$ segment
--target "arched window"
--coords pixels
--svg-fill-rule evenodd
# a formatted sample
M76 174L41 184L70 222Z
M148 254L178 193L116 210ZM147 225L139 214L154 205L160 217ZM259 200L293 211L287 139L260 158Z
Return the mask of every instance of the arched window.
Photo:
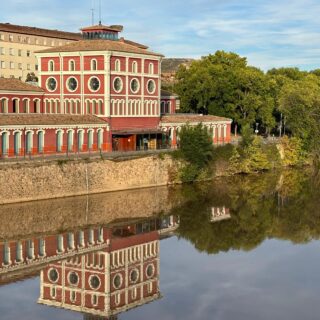
M7 99L3 99L1 100L0 101L0 112L3 113L8 113L8 101Z
M1 150L2 148L1 152L2 150L2 155L6 155L8 154L9 144L9 137L8 132L3 132L1 136L1 145L2 147Z
M57 251L58 253L62 253L64 250L64 242L63 235L58 235L57 240Z
M32 152L33 144L33 138L32 140L33 133L31 131L27 131L26 134L26 153L29 154Z
M14 153L15 155L19 155L20 154L21 142L21 133L19 132L15 132L14 135Z
M38 140L37 138L38 142L37 140L38 144L38 153L43 153L44 143L44 133L43 131L39 131L38 134Z
M23 113L29 113L29 100L28 99L24 99L23 102Z
M165 103L163 100L161 103L161 114L165 114Z
M69 114L70 112L70 105L69 107L70 104L68 100L65 100L65 114Z
M75 61L73 60L69 60L69 71L75 71Z
M136 61L135 60L132 64L132 71L133 73L137 73L138 71L138 66Z
M60 129L58 132L57 130L56 137L56 148L57 152L61 152L62 151L63 139L63 133Z
M97 114L97 109L96 111L97 105L97 104L95 100L93 100L92 103L92 112L93 114Z
M154 74L154 64L153 63L149 63L149 74Z
M41 239L40 237L38 245L39 247L39 255L40 257L44 257L46 255L45 248L45 241L42 237Z
M121 63L119 59L118 58L115 62L115 71L120 72L121 70Z
M92 59L91 62L91 69L92 71L96 71L97 69L97 60L96 59Z
M103 114L103 103L100 99L98 102L98 114L101 115Z
M19 113L19 100L17 99L13 99L13 113Z
M67 148L68 152L74 151L73 150L73 131L71 130L69 130L67 134Z
M88 130L88 149L91 150L93 146L93 130Z
M88 100L86 100L86 114L90 114L90 101Z
M5 242L4 244L3 255L3 263L5 266L10 264L11 263L10 256L10 247L8 243L9 242Z
M78 150L79 152L83 151L84 134L83 130L80 130L78 133Z
M16 260L17 262L21 262L23 259L23 249L21 241L18 241L16 244Z
M169 102L167 102L165 108L165 113L170 113L170 107L171 103Z
M52 60L51 59L48 63L48 70L50 71L54 71L54 61Z
M80 100L76 100L76 112L77 114L81 114L81 107Z
M97 145L99 150L101 150L103 145L103 130L101 129L100 128L97 132Z

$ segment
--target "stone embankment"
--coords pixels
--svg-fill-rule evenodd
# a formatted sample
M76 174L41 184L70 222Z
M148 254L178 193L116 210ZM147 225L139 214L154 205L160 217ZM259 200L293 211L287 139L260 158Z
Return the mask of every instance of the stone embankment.
M159 156L148 156L124 161L98 160L53 161L45 162L7 163L0 166L0 204L12 203L56 198L73 196L94 194L115 191L160 186L171 184L171 179L172 173L177 165L171 157L167 156L163 157Z

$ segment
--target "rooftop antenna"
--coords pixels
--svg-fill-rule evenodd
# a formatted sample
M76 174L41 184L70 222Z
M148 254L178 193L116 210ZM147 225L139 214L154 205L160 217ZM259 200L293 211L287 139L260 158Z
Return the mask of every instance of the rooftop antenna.
M99 0L99 25L101 25L101 0Z
M90 8L91 11L92 25L94 25L94 0L92 0L91 3L91 10Z

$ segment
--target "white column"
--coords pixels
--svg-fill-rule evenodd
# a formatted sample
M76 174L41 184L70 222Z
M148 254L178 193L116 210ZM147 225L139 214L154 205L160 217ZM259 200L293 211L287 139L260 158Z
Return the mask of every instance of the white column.
M106 117L110 117L110 108L111 90L110 92L111 84L111 58L111 53L107 53L109 54L104 55L104 72L105 70L104 77L104 116Z

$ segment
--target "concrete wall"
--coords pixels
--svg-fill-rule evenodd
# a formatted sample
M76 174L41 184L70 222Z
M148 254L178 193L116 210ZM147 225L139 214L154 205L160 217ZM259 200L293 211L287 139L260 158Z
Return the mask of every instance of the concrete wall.
M170 184L171 177L176 165L170 157L166 157L162 160L157 156L151 156L119 162L106 160L84 161L70 161L62 163L57 161L14 164L4 164L0 165L0 204L37 200L98 193L139 188L165 185Z

